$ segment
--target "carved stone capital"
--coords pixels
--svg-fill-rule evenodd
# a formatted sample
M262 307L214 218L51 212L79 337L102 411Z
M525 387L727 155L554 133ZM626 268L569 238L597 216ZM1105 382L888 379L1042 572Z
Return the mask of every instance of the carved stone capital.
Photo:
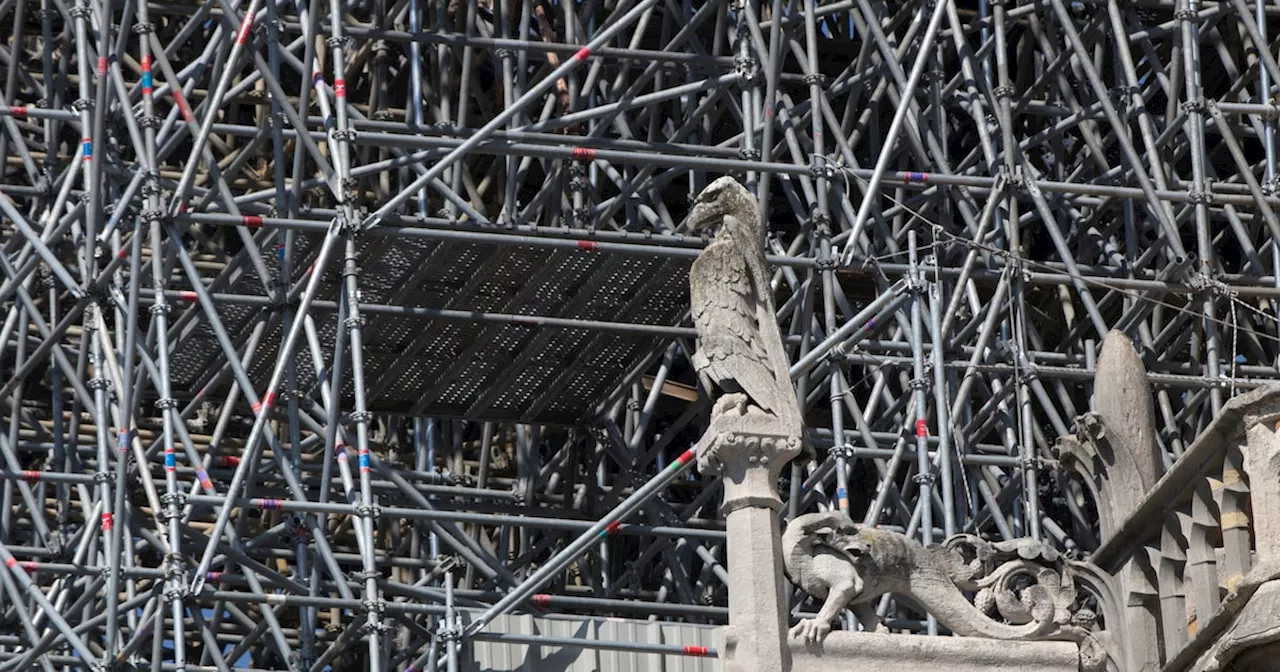
M698 454L698 468L704 475L722 475L724 484L722 511L726 515L738 509L749 507L766 508L776 511L781 510L781 501L775 486L784 466L801 453L802 439L794 435L725 432L707 434L704 445Z

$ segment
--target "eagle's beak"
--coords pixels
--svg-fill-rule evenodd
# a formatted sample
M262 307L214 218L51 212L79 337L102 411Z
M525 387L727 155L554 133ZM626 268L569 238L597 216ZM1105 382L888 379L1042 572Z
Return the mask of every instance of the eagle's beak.
M689 228L694 231L699 231L703 229L714 228L719 224L723 216L723 210L718 201L712 202L697 202L689 215L688 220Z

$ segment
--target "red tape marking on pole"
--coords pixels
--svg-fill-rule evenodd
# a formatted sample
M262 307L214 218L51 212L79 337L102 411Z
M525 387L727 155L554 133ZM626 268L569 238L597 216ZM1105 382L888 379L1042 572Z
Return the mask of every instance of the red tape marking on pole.
M181 89L174 88L172 95L177 106L185 121L189 123L194 123L194 118L190 108Z
M254 18L254 12L250 11L246 15L237 37L237 42L243 44L246 40L251 29Z

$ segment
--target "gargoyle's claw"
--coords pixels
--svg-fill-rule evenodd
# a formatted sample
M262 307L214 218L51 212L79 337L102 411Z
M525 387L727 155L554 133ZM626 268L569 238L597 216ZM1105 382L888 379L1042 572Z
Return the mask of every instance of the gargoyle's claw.
M803 619L795 626L790 630L789 635L793 638L798 638L807 643L819 643L824 640L831 630L830 624L816 619Z

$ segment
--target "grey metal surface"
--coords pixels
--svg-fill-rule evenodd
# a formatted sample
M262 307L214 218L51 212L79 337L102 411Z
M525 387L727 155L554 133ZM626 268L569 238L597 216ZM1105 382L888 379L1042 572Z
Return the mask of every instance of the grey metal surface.
M365 353L371 380L370 410L484 420L573 425L645 355L669 340L659 336L530 324L495 324L366 313ZM366 238L361 243L362 303L665 326L675 326L688 309L687 260L674 258L603 255L584 249L573 251L404 239ZM210 331L200 326L174 350L174 384L192 395L216 374L223 356ZM237 342L247 338L260 307L220 303L217 314ZM270 329L248 375L262 385L274 366L282 329ZM295 355L298 390L314 390L316 376L307 352ZM225 291L239 295L263 295L261 280L247 273ZM324 276L319 294L321 300L338 301L341 275L337 268ZM326 352L334 347L336 330L332 319L317 319L317 333ZM298 236L294 243L304 266L312 262L315 237ZM272 256L267 267L278 274L278 264ZM349 401L350 381L343 390Z
M536 646L501 642L475 641L466 648L461 669L467 672L723 672L723 663L718 658L698 657L552 646ZM718 646L718 628L702 625L615 618L566 617L542 618L526 615L503 615L496 618L488 628L494 632L654 644L703 647L714 649Z

